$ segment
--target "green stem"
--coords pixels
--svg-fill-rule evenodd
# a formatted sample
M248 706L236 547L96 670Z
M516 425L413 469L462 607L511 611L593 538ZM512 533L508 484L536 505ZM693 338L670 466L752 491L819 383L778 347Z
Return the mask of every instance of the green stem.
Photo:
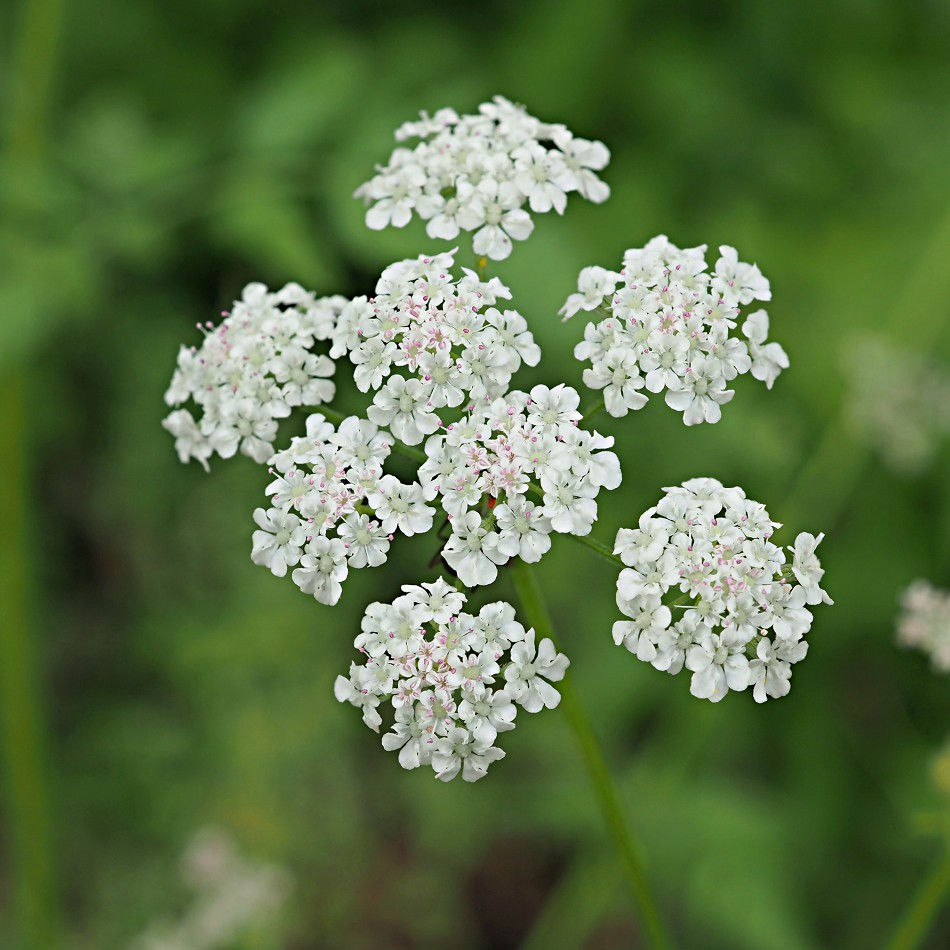
M946 854L934 868L923 883L905 912L897 929L887 946L888 950L913 950L920 945L925 937L934 918L950 891L950 854Z
M578 739L591 780L598 797L605 819L618 851L624 871L643 920L651 945L658 950L669 947L670 943L663 928L646 875L640 847L631 828L627 822L619 793L607 766L589 718L574 688L572 679L567 675L559 685L563 707ZM548 637L556 642L554 627L532 567L515 558L512 569L514 584L526 618L539 637Z
M616 555L608 546L589 535L582 536L570 534L568 537L594 551L599 557L622 567L626 566L619 556Z
M4 527L4 542L0 547L0 603L4 612L0 628L0 758L8 824L9 858L12 874L12 903L17 920L19 946L46 950L60 945L60 932L43 701L39 687L40 673L34 638L36 623L31 611L32 578L29 516L29 445L26 433L26 377L22 370L13 369L0 380L0 456L4 461L0 500L0 522ZM12 166L35 169L41 166L62 15L62 0L25 0L21 11L7 125L6 161Z
M586 424L594 417L605 408L605 402L603 397L599 402L585 410L582 415L581 422Z
M51 948L58 945L57 892L47 770L46 730L38 682L39 674L30 605L30 554L26 527L27 463L25 447L24 381L20 375L0 382L0 455L4 460L2 489L0 493L0 523L4 524L5 542L0 547L0 599L4 614L0 629L0 739L13 883L13 904L16 910L21 947Z
M43 142L53 77L62 11L62 0L26 0L22 12L17 46L16 67L13 73L13 84L9 122L8 157L15 162L23 162L39 159L43 151Z

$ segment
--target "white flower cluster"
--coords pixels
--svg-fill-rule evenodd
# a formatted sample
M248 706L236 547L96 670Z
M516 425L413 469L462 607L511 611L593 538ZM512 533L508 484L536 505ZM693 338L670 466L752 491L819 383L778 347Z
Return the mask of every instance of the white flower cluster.
M510 605L500 601L483 606L477 616L461 612L467 598L441 579L429 584L403 586L404 594L391 603L373 603L367 608L355 646L366 658L363 664L352 663L349 677L338 676L335 685L336 698L362 709L364 723L378 733L382 720L377 707L387 698L394 709L394 725L381 741L385 749L399 752L399 763L407 770L430 764L439 780L448 781L460 774L466 782L482 779L491 763L506 756L495 744L498 734L514 728L518 706L532 714L559 705L560 693L550 684L563 678L570 661L546 638L536 645L534 629L524 630Z
M575 347L575 357L592 365L582 373L585 385L603 391L606 411L617 418L644 406L649 399L643 390L653 393L664 391L666 404L683 413L685 425L719 421L722 405L731 400L735 392L726 386L739 375L748 372L771 387L779 373L790 364L781 345L767 341L769 322L767 312L761 309L747 315L741 329L745 339L729 335L739 320L741 307L755 300L771 300L770 285L756 266L739 262L735 248L722 246L713 273L707 272L706 245L680 250L661 234L643 248L627 250L619 273L592 266L580 271L577 293L570 296L560 312L566 320L581 310L602 312L604 319L586 326L584 340Z
M595 173L608 165L609 151L603 143L577 138L564 125L543 123L503 97L496 96L492 102L482 104L477 115L459 116L453 109L441 109L432 118L423 112L420 121L404 124L396 133L397 142L412 138L422 139L414 148L396 147L386 166L377 166L377 174L354 193L367 203L366 225L374 230L405 226L415 214L427 223L426 232L433 239L454 240L461 231L473 232L474 253L500 261L510 256L512 240L525 240L535 227L525 205L535 213L564 212L568 193L575 191L597 204L609 198L609 188Z
M614 489L622 482L619 460L609 449L615 440L579 427L579 394L563 384L554 387L536 386L529 393L514 391L477 409L426 442L427 461L417 471L425 500L438 498L450 520L452 533L441 554L468 588L494 582L498 566L517 556L530 563L538 561L551 545L551 531L585 536L598 516L596 498L601 488Z
M901 645L920 649L929 655L932 667L942 673L950 672L950 592L935 587L926 580L915 580L904 592L901 601L902 612L897 625L897 639Z
M824 535L799 534L790 550L793 562L788 566L785 551L768 540L777 526L762 504L747 498L741 488L725 488L713 478L698 478L667 490L664 498L640 517L638 529L620 529L614 550L628 567L620 572L617 585L617 606L631 620L614 623L613 638L642 660L674 675L684 667L692 672L691 694L718 703L730 689L740 691L751 685L756 702L788 694L792 665L805 657L808 644L802 639L811 627L812 614L805 606L832 602L819 585L824 573L814 552Z
M850 380L848 410L852 423L865 441L895 472L908 475L922 472L932 463L942 442L950 433L950 369L925 353L901 349L882 337L868 337L848 341L842 355L842 364Z
M211 322L199 327L206 336L201 348L181 346L177 367L165 397L166 405L179 406L191 399L203 412L199 423L186 408L171 412L162 424L176 439L175 446L182 463L194 457L207 469L210 456L215 453L228 459L239 450L262 464L272 453L279 419L288 416L295 406L316 406L332 400L336 386L329 378L336 368L330 357L312 352L314 342L329 339L342 298L316 299L314 295L293 282L274 293L258 282L245 286L242 297L216 328Z
M259 528L253 535L252 561L283 577L289 568L299 564L292 573L293 583L322 603L330 605L337 603L349 568L376 567L386 562L393 535L397 530L409 536L430 530L435 509L425 504L419 483L404 484L392 475L383 473L383 464L391 452L392 438L370 421L353 416L344 420L336 430L319 412L308 417L305 437L295 437L289 447L269 459L277 476L266 489L273 507L256 509L253 517Z
M387 426L399 440L413 446L440 427L439 410L503 395L522 362L534 367L540 361L540 351L522 316L514 310L500 311L493 306L500 298L509 299L510 291L496 278L483 283L473 271L463 268L464 276L457 279L451 273L454 252L393 263L382 273L373 298L357 298L344 308L333 334L332 357L348 353L354 365L354 379L361 392L376 391L367 416L378 424Z

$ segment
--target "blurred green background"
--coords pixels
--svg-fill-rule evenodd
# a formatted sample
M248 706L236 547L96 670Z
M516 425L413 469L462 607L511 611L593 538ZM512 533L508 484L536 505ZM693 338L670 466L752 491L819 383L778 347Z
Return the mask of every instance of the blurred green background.
M683 948L775 950L880 946L944 845L948 806L931 784L930 761L949 733L950 693L923 658L893 646L898 593L915 576L950 587L950 451L944 443L916 471L892 471L847 420L848 379L861 333L950 362L950 4L893 0L648 4L601 0L450 5L213 0L14 0L0 5L0 106L4 118L0 188L0 376L3 507L0 511L0 672L4 822L0 834L0 947L138 948L198 916L209 887L182 877L182 852L205 843L204 860L273 872L221 942L165 942L165 948L641 947L643 940L567 721L557 710L528 720L504 741L509 757L473 787L403 770L332 690L367 602L429 577L427 539L404 541L386 568L351 574L339 606L326 609L249 562L251 516L268 478L249 459L183 468L159 422L177 349L253 280L300 282L322 294L366 292L389 261L438 248L416 222L405 231L369 232L352 192L391 151L393 129L423 108L468 111L498 92L611 147L611 201L598 207L573 199L563 220L539 215L534 236L498 268L545 352L541 366L517 381L580 384L581 366L570 357L584 325L555 317L583 265L613 263L660 231L680 245L732 243L773 281L772 331L793 362L771 393L747 378L718 425L689 429L659 400L621 421L598 417L600 429L617 437L626 483L603 502L595 536L608 542L669 486L700 473L742 486L794 534L826 531L822 555L835 606L817 610L808 659L796 668L790 697L758 707L747 692L714 706L689 697L686 677L670 678L612 646L614 570L563 537L539 568L583 697L645 849L662 913ZM950 912L937 919L928 947L950 946ZM926 422L927 404L907 411L907 425ZM515 599L504 575L496 595Z

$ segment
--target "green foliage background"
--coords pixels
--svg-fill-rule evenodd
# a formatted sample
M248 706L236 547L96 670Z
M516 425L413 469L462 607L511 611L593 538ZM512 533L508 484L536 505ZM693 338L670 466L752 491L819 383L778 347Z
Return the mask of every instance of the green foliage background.
M891 475L842 422L843 370L855 332L872 329L950 360L950 6L938 0L875 0L647 4L605 0L447 5L213 0L21 0L0 6L0 105L6 118L0 201L0 368L4 397L4 657L36 662L36 690L7 689L6 800L0 884L0 945L124 948L154 920L180 915L190 900L177 875L178 854L197 827L223 826L249 855L286 866L297 884L280 921L244 936L240 948L625 947L641 945L639 931L571 732L558 711L525 720L506 742L509 757L474 787L404 771L332 692L366 604L426 575L430 542L414 538L382 569L351 574L338 608L323 608L249 563L249 533L267 476L248 460L182 468L159 421L178 346L234 299L246 281L299 282L321 293L365 293L387 262L439 247L420 228L371 233L351 192L392 149L391 130L424 108L470 109L497 92L612 148L610 202L537 218L535 235L498 268L545 352L541 366L521 380L581 384L571 352L584 327L555 317L583 265L612 262L661 231L680 245L733 243L773 281L772 330L793 363L772 392L743 380L720 425L688 429L661 403L599 428L617 437L626 481L604 501L596 536L606 541L658 498L663 487L703 473L743 487L795 533L826 531L822 555L835 607L820 609L790 696L758 708L747 693L714 706L690 698L685 677L671 679L612 646L614 570L564 537L539 567L575 676L645 848L663 914L684 948L770 950L879 946L941 850L945 806L931 786L929 764L950 725L950 694L922 656L897 651L892 632L899 590L918 575L950 587L950 451L913 478ZM12 794L18 757L43 763L27 801L48 801L51 865L33 871L44 936L17 937L17 905L34 848L16 844L44 824ZM950 913L935 925L932 947L950 944Z

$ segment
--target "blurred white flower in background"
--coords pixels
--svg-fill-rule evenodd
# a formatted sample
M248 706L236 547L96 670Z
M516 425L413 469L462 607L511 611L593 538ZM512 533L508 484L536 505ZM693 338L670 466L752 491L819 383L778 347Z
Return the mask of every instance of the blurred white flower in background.
M847 407L852 426L873 451L897 474L912 475L923 471L932 463L943 439L950 435L950 367L927 354L897 347L882 336L866 336L848 342L843 352L843 367L850 384L847 399Z
M929 655L933 669L939 672L950 672L950 591L939 589L926 580L918 579L906 588L901 597L902 612L897 622L897 640L901 646L918 648Z
M232 945L242 934L254 928L276 929L280 910L292 891L292 880L289 872L275 864L253 862L240 855L233 839L224 830L208 827L197 831L186 848L181 860L182 880L197 894L192 906L177 922L161 921L152 925L132 943L132 950L211 950Z

